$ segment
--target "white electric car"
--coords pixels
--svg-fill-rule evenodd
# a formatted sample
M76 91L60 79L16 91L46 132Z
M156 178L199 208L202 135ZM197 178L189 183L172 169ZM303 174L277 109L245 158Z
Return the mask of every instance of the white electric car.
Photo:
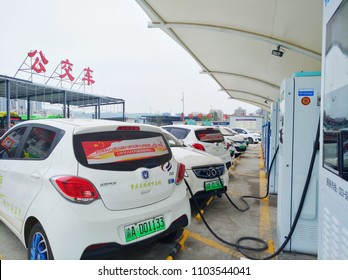
M232 131L233 130L242 135L248 138L248 142L251 144L256 144L261 142L261 135L259 133L253 132L245 128L236 127L232 127Z
M166 130L172 134L177 138L183 141L186 146L189 146L198 150L204 151L212 155L219 157L225 164L228 171L232 164L232 160L229 148L229 144L225 142L224 137L219 129L215 127L209 126L187 125L166 125L161 127Z
M0 219L17 235L28 250L28 259L80 259L89 256L129 247L158 239L176 239L190 222L191 210L184 183L185 167L182 163L177 162L162 132L159 127L103 120L56 119L52 120L29 121L18 124L7 132L0 140Z
M181 140L177 139L174 135L163 129L163 132L168 141L174 156L178 161L184 164L186 168L185 175L185 179L191 192L188 189L188 195L190 199L192 199L191 194L198 200L207 198L216 195L221 195L227 188L229 180L229 175L223 161L219 158L197 149L184 145Z
M230 141L232 146L234 146L235 150L234 154L237 157L247 150L247 138L228 128L223 127L219 127L219 128L225 139L225 141Z

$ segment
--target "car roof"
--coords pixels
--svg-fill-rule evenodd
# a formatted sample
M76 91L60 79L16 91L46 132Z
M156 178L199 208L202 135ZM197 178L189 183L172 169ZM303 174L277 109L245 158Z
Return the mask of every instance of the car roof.
M109 125L110 124L110 120L96 119L84 119L66 118L59 118L55 119L48 119L34 120L30 120L29 119L30 123L34 123L52 125L60 123L62 124L74 126L86 126L101 125L105 124ZM117 123L123 123L118 121L113 121ZM24 122L22 123L28 123L26 122L28 121Z
M40 124L52 126L60 128L67 128L75 130L75 133L78 133L80 131L86 131L88 130L93 131L93 130L97 131L104 127L108 129L115 127L122 126L128 126L130 127L137 126L141 128L141 130L147 130L152 131L161 132L160 128L155 126L146 124L130 123L123 122L119 121L99 119L86 119L64 118L60 118L56 119L52 119L32 120L22 122L17 125L24 125L29 123L32 124Z
M174 125L165 125L161 127L174 127L185 128L193 130L200 129L213 128L218 130L218 128L213 126L208 126L192 125L178 124L178 125L176 124Z

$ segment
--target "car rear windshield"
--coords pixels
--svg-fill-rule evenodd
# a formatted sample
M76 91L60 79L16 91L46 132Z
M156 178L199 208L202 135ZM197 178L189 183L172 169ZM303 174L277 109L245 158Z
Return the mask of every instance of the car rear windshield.
M145 131L112 131L108 132L92 133L75 135L73 139L75 155L78 161L84 166L95 169L124 171L132 171L141 167L150 168L159 166L169 161L172 157L171 151L166 140L161 133Z
M172 134L177 138L182 140L186 138L190 131L190 130L185 128L171 127L162 127L166 130Z
M195 133L198 140L202 142L214 143L219 142L223 142L224 140L224 138L220 130L215 129L211 128L208 128L204 129L196 130Z

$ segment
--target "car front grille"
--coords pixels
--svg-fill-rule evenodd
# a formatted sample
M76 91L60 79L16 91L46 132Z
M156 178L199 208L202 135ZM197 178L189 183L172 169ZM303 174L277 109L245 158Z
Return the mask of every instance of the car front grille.
M208 179L215 178L219 175L220 176L224 174L225 170L225 169L224 165L219 165L215 166L211 166L195 168L192 168L193 171L196 176L196 177L201 178Z

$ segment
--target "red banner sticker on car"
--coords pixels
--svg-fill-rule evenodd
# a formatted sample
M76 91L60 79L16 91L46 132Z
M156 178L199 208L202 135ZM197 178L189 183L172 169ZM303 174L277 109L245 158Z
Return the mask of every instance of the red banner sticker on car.
M153 138L148 138L132 140L112 141L86 141L82 142L82 144L86 158L89 164L99 164L115 162L129 161L136 160L164 155L168 153L168 150L164 142L162 137L151 137Z
M204 133L198 135L200 141L222 141L223 139L223 138L222 134L218 133L212 133L204 134L206 133L202 134Z

